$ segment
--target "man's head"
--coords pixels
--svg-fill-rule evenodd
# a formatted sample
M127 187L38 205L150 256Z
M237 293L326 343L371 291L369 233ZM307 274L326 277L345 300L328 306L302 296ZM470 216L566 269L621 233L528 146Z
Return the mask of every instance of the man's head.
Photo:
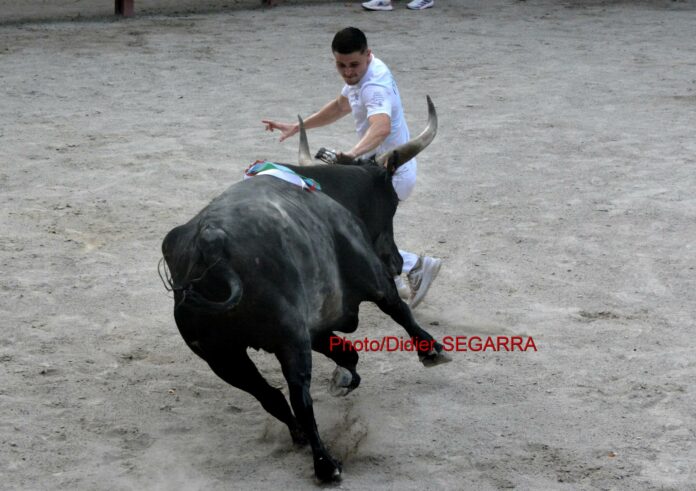
M332 50L336 63L336 67L340 75L348 85L356 85L360 81L367 71L371 58L371 51L368 47L366 37L361 30L353 27L348 27L338 32L335 36L332 43Z

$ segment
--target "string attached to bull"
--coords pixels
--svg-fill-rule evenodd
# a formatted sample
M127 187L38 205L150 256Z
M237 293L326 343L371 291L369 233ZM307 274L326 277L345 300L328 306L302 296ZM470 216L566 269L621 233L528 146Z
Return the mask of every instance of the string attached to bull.
M182 296L181 300L175 304L175 310L186 301L187 294L199 295L193 289L194 284L204 279L209 270L220 262L219 258L205 269L198 278L190 280L187 286L175 286L173 281L167 264L163 256L158 262L158 274L162 282L164 287L167 292L175 292L173 293L181 292Z

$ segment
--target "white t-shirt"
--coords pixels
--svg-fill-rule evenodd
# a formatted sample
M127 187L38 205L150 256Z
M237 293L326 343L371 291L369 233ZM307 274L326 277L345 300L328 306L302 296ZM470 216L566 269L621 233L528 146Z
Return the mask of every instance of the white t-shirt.
M379 59L372 55L367 71L361 80L355 85L345 85L340 93L349 100L355 122L357 134L361 137L365 134L369 126L368 117L377 114L388 114L391 119L391 133L382 144L367 155L381 154L409 141L410 135L403 113L403 109L399 92L397 85L388 67ZM403 172L408 170L416 171L416 160L412 159L403 165Z

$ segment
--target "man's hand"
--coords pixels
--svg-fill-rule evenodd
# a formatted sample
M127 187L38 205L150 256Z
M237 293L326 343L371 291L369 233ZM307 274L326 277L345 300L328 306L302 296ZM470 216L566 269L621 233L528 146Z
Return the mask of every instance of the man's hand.
M299 131L299 124L295 122L295 124L279 122L270 120L262 120L262 122L266 127L266 131L271 131L278 130L282 133L279 141L282 142L286 139L298 133Z
M351 152L337 152L337 163L341 165L356 165L360 163L360 160Z

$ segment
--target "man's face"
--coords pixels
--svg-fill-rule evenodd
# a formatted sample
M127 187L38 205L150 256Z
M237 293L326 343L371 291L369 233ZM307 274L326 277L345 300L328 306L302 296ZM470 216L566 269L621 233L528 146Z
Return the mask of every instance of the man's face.
M354 85L358 84L367 71L371 56L371 51L369 48L362 52L357 51L349 54L344 54L333 52L335 58L337 70L345 82L349 85Z

